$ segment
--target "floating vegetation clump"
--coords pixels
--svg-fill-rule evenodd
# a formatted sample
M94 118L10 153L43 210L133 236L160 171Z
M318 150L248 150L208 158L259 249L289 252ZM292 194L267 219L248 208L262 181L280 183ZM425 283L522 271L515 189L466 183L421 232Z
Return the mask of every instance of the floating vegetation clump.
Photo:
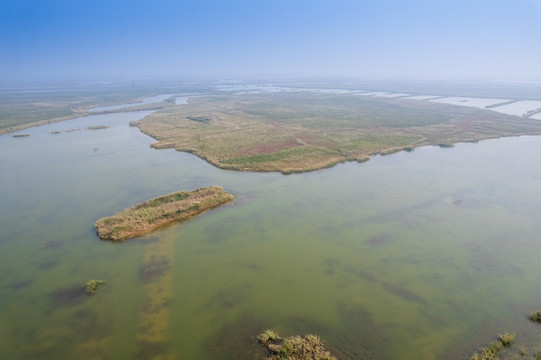
M326 350L320 338L313 335L306 335L305 337L297 336L293 336L285 338L281 338L277 333L271 330L267 330L258 336L258 340L266 347L271 354L272 355L265 360L302 360L306 359L321 360L336 360L336 357Z
M539 311L532 312L529 317L530 320L534 322L541 323L541 310L537 310Z
M96 293L97 289L105 283L106 282L102 280L92 279L93 280L89 280L86 284L86 291L88 294L92 294Z
M500 335L497 341L493 341L486 347L482 348L469 359L471 360L490 360L494 359L498 352L504 347L508 347L513 343L515 338L515 334L505 333Z
M502 344L505 347L509 346L514 342L515 338L515 334L506 333L499 335L499 340Z

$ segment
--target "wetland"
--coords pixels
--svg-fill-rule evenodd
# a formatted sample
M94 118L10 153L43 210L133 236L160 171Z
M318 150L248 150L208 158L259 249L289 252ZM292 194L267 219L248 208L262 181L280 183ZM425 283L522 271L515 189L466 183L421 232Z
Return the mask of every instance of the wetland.
M538 284L541 225L539 221L541 184L540 137L521 136L455 144L450 148L430 145L386 155L374 155L366 162L340 160L333 168L286 176L276 172L236 172L217 168L193 154L149 147L157 141L129 124L161 117L175 106L171 104L152 115L150 110L95 114L23 130L29 137L20 140L9 134L0 136L0 199L0 273L0 358L155 359L165 358L208 359L261 359L269 355L256 338L268 328L287 338L303 334L316 334L337 359L468 359L500 334L515 334L513 346L498 348L499 359L517 359L540 352L541 327L527 316L540 307L541 291ZM192 189L220 185L236 199L182 224L165 227L123 243L101 242L93 225L97 219L179 189ZM84 291L87 279L102 279L107 282L90 297ZM70 131L66 130L102 126L101 131ZM185 120L192 126L208 126L204 121ZM501 116L519 125L518 118ZM197 119L214 117L191 113ZM253 113L265 107L260 103Z

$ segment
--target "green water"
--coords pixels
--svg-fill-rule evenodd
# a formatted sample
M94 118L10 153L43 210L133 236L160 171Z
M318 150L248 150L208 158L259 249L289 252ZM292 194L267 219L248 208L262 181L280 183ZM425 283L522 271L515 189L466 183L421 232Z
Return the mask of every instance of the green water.
M541 328L525 319L529 312L541 308L540 214L541 176L541 137L526 137L486 141L476 144L460 144L450 149L428 147L372 159L364 164L346 163L324 171L294 175L242 173L219 170L193 156L170 150L151 150L152 140L127 123L145 116L146 112L94 116L25 130L29 138L0 137L0 359L261 359L264 355L253 337L268 327L284 335L316 333L340 359L463 359L504 331L517 333L517 344L541 345ZM97 219L161 194L216 184L237 195L236 201L189 221L122 244L99 241L92 226ZM84 283L93 278L107 281L92 297L84 294ZM84 130L91 125L109 125L108 130ZM54 135L50 132L74 129L82 130ZM157 273L148 272L148 264L156 264ZM159 308L147 305L152 301L161 303ZM142 341L141 333L155 341Z

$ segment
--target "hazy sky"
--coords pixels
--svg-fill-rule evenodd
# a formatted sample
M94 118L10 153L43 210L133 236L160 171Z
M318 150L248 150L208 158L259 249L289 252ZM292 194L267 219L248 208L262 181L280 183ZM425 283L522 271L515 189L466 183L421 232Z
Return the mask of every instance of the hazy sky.
M0 0L0 80L63 79L71 78L105 80L148 77L203 78L207 79L322 77L487 78L495 79L541 80L541 0L246 0L192 1L147 0Z

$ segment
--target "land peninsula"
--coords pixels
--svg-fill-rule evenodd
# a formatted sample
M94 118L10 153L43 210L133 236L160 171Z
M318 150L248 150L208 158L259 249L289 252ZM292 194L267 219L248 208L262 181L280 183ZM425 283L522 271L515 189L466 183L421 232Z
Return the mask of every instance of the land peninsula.
M387 154L403 150L410 151L419 146L436 145L447 147L459 142L469 142L498 137L541 134L541 121L499 113L490 110L398 98L382 98L345 94L320 93L311 91L259 94L228 94L192 98L188 104L170 107L153 113L143 119L130 124L159 141L151 145L155 148L171 148L195 154L221 169L245 171L277 171L285 174L310 171L326 168L345 161L364 161L377 154Z
M112 216L99 219L95 225L99 237L104 240L123 241L134 237L143 235L173 222L177 222L191 218L203 212L233 200L234 196L218 186L202 188L191 191L181 191L158 197L147 201L118 213Z
M74 88L55 87L42 89L22 89L11 92L0 92L0 135L36 126L44 125L86 116L124 112L156 110L173 106L175 95L161 102L141 103L143 99L156 95L167 94L204 94L210 91L208 85L175 85L167 86L157 83L131 85L119 83L115 85L98 85L87 88L78 86ZM115 109L93 111L92 108L126 104L126 107Z

